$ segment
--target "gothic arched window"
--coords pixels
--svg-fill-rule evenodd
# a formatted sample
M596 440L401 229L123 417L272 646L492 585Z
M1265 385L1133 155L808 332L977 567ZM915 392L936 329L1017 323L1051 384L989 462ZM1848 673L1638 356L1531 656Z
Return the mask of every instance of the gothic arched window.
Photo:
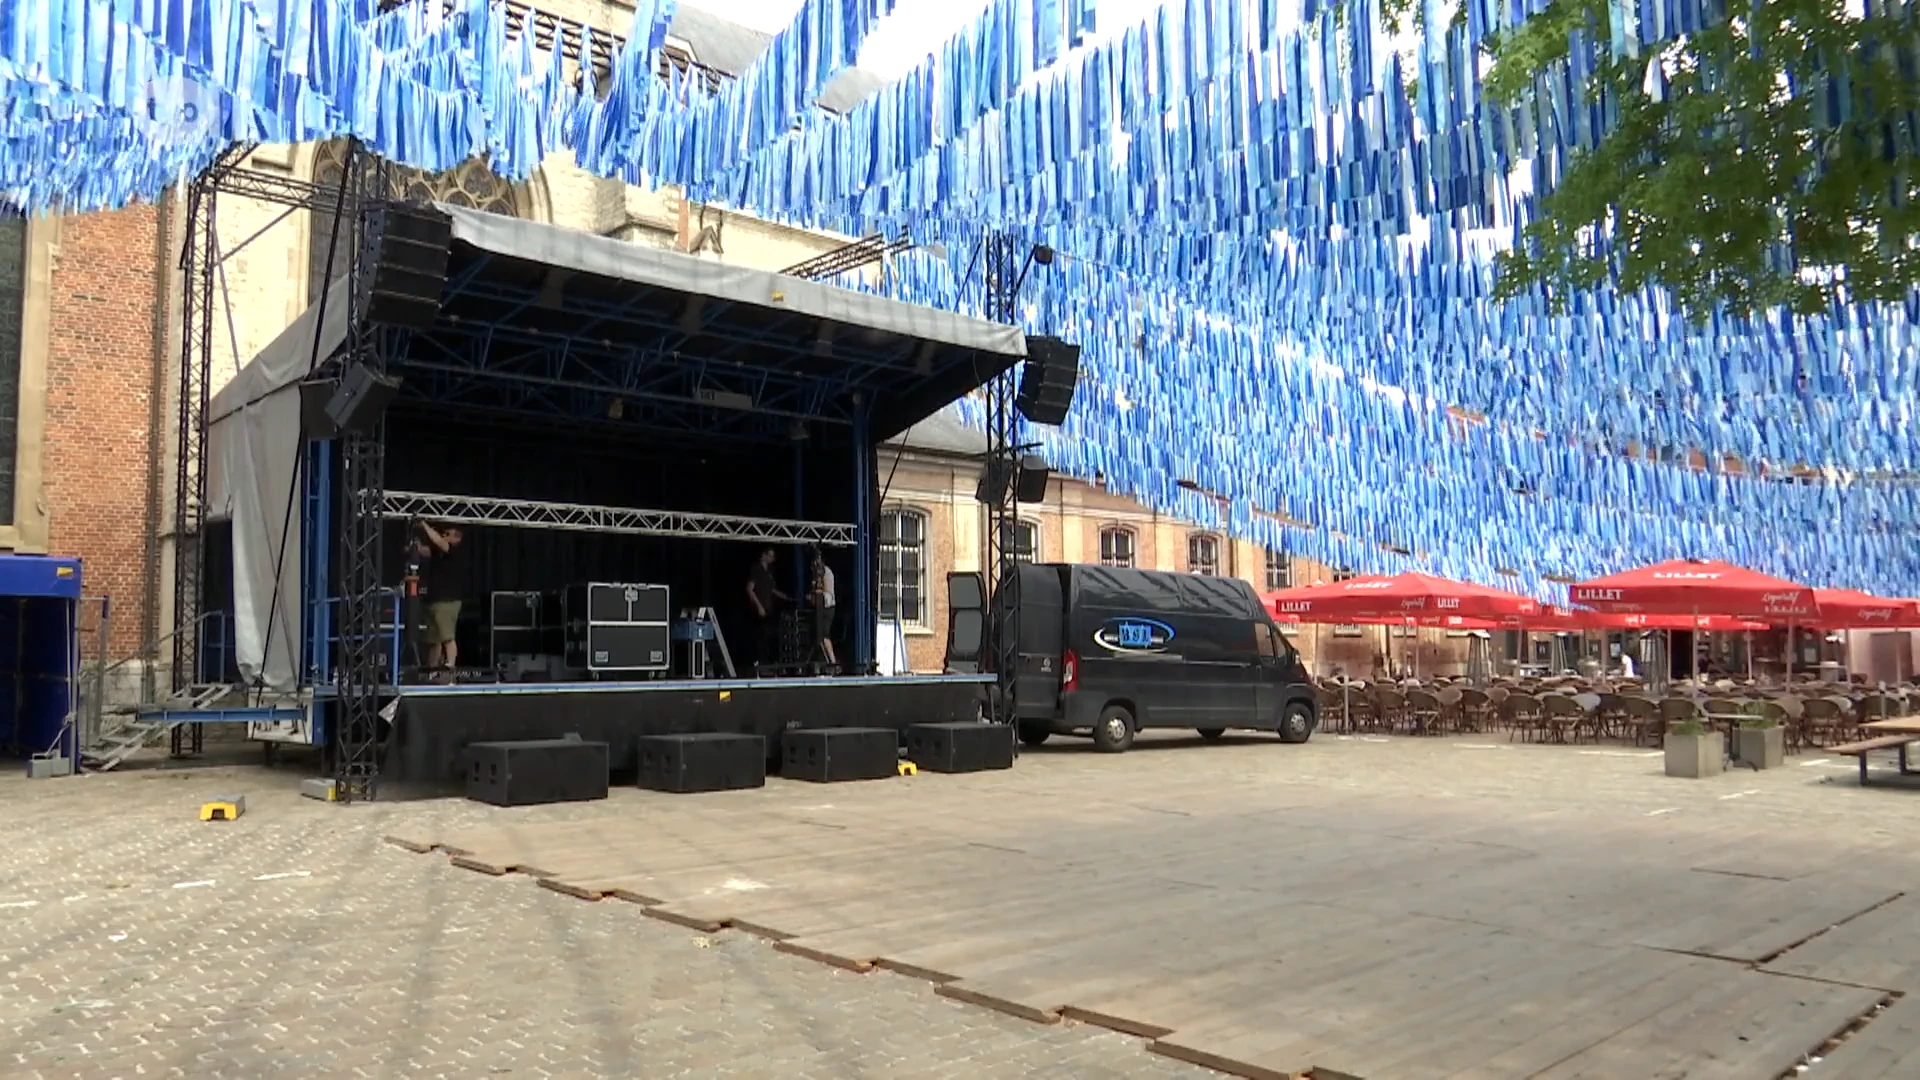
M438 201L507 216L521 216L524 201L514 185L492 173L483 160L477 158L437 175L393 163L386 167L392 196L410 201ZM333 232L333 214L317 209L310 213L309 253L307 287L308 304L316 302L328 274L328 258ZM322 144L316 151L312 180L324 190L336 188L343 178L346 146L341 140ZM333 256L331 277L338 278L346 273L350 252L336 249Z

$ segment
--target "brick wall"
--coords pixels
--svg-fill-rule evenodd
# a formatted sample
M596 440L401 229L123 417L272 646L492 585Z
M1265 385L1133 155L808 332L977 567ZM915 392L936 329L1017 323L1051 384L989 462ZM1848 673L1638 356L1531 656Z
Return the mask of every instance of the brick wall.
M146 603L146 509L148 505L150 410L155 354L157 211L149 206L115 212L68 217L61 222L58 257L52 275L43 474L44 499L49 511L49 548L52 553L83 558L86 593L109 596L111 605L111 654L120 658L139 649Z

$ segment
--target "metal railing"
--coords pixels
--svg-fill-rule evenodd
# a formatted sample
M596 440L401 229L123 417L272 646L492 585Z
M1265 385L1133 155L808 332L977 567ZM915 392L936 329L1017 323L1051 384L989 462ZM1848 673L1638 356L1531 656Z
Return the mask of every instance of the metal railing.
M151 702L157 699L156 665L168 646L182 635L191 633L202 643L190 682L204 681L208 637L204 634L210 623L218 631L212 640L219 643L212 649L221 658L216 670L225 671L227 613L219 610L203 613L191 624L179 627L158 639L136 654L107 663L110 618L107 597L87 597L82 601L99 600L101 604L100 623L90 633L97 641L94 661L79 665L77 681L78 694L74 700L70 721L77 729L75 733L78 748L83 751L97 747L103 738L132 722L131 713L125 722L109 727L106 719L107 689L114 675L137 663L147 663L142 679L142 702Z

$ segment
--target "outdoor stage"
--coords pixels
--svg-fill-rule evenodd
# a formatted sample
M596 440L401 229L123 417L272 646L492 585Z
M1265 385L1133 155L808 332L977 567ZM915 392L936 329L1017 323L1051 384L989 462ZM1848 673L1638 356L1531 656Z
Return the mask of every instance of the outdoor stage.
M638 739L649 735L704 732L756 733L768 739L770 756L777 751L779 733L794 729L845 726L905 728L913 724L977 720L990 675L907 675L866 677L414 686L399 687L381 772L389 794L426 794L464 782L464 750L470 743L577 736L608 743L612 771L624 774L637 768Z
M264 687L320 705L305 728L261 737L322 742L353 799L388 785L442 787L460 777L462 751L470 742L577 736L609 743L616 772L632 765L641 735L709 730L776 734L795 727L890 726L978 717L986 680L972 677L587 682L395 687L399 662L393 597L406 586L419 521L462 528L469 571L453 641L464 663L498 671L504 654L584 655L595 626L625 625L613 617L548 612L504 649L488 596L565 597L588 582L666 590L671 623L708 622L721 643L751 641L758 627L745 590L755 560L772 551L775 580L790 596L811 597L815 558L834 576L843 636L833 653L855 670L869 670L883 617L880 549L882 444L990 381L1011 402L1014 368L1029 358L1022 329L780 273L748 269L460 207L385 206L379 265L355 269L379 288L408 288L383 316L364 304L351 275L258 354L211 402L207 444L209 552L197 602L233 633L216 666L202 645L199 683ZM444 278L425 285L395 269L402 255L429 247L444 260ZM350 400L378 402L352 423L321 414ZM794 640L775 663L805 663ZM614 667L628 680L658 661ZM1010 483L986 516L1011 507Z

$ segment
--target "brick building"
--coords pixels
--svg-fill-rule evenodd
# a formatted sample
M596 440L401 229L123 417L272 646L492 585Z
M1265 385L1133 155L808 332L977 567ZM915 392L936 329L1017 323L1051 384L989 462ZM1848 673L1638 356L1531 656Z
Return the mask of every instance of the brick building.
M107 641L89 636L86 655L126 659L171 631L172 514L176 474L184 206L179 192L159 205L103 214L0 222L0 549L80 556L90 596L106 598ZM649 191L590 175L557 156L521 185L501 181L476 162L437 177L395 169L395 190L767 270L793 265L847 242L688 202L673 188ZM985 519L974 499L979 438L944 416L919 427L883 459L884 502L880 591L884 617L900 618L914 669L938 669L944 632L946 571L980 566ZM219 270L212 314L212 389L216 390L309 304L326 276L329 217L223 195L218 201ZM1028 543L1043 557L1236 575L1264 588L1329 576L1324 572L1188 526L1089 485L1055 479L1045 504L1025 508ZM738 72L765 47L767 36L682 5L668 43L670 62L696 70ZM243 168L322 182L339 174L339 145L279 145L256 149ZM1382 648L1379 633L1308 631L1295 635L1304 652L1359 670ZM632 10L619 4L561 0L541 5L549 16L591 26L597 36L624 31ZM879 87L876 77L853 70L835 79L820 102L845 110ZM1428 634L1422 666L1457 661L1458 645ZM99 600L85 622L97 628Z

